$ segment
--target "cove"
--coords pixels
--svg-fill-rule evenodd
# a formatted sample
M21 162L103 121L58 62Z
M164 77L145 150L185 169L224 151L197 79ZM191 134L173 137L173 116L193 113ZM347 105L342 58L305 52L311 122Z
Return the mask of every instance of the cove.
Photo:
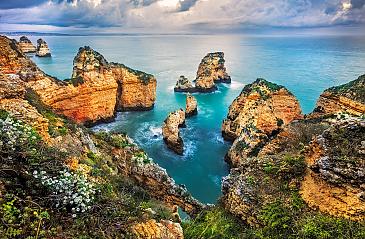
M210 36L206 35L168 36L157 36L44 36L52 52L52 58L32 58L46 73L62 79L69 78L72 71L72 60L80 46L89 45L110 61L120 62L137 69L153 74L157 79L157 101L153 110L144 112L120 112L115 122L95 126L95 130L105 129L126 132L160 165L165 168L177 183L185 184L194 197L206 203L215 203L220 194L220 179L229 173L223 158L230 145L222 139L220 130L221 124L227 113L230 103L240 92L244 85L260 77L285 86L299 99L304 113L308 113L314 108L315 102L321 92L328 87L346 82L356 78L365 66L365 40L359 37L250 37L239 35ZM185 94L173 92L173 88L179 75L184 75L193 81L200 60L209 52L224 51L227 70L233 80L230 85L220 84L218 92L207 94L194 94L198 101L198 115L186 120L187 128L180 130L186 147L184 156L179 156L167 149L162 140L161 126L168 113L185 106ZM38 37L30 37L33 42Z

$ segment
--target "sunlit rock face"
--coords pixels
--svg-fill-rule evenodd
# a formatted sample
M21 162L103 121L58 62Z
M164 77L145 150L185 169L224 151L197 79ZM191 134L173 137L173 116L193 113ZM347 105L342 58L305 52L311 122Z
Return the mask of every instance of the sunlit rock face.
M21 38L20 36L19 46L21 50L25 53L34 53L36 52L36 48L33 44L26 36L22 36Z
M343 112L358 116L365 114L365 75L362 75L357 79L348 83L338 86L329 88L323 92L317 102L316 107L311 116L312 117L316 117L320 115L325 115Z
M169 149L173 150L173 151L178 154L182 156L184 148L184 144L179 131L179 127L183 127L185 124L185 112L182 108L178 110L173 112L169 114L167 118L165 120L162 127L162 132L164 141Z
M197 114L198 113L197 106L197 101L195 97L190 94L187 94L186 101L186 109L185 111L186 117L190 117Z
M222 130L223 137L227 140L235 141L229 151L226 158L229 163L233 166L239 163L243 158L257 154L258 152L272 136L277 134L282 128L293 120L302 118L301 109L298 100L284 87L269 82L263 79L258 79L254 82L244 87L241 93L233 102L229 108L229 112L226 119L223 121Z
M16 42L5 37L0 37L0 44L3 50L0 54L0 70L2 74L15 76L23 82L28 93L56 111L68 117L78 123L90 124L94 124L101 121L109 121L115 118L116 110L144 110L152 108L156 97L156 79L151 75L130 69L122 65L116 64L109 64L102 55L88 47L81 47L74 60L74 67L71 79L61 81L46 74L39 69L20 49Z
M161 220L160 222L156 222L156 220L149 220L143 223L139 223L132 226L132 231L134 234L136 238L143 239L156 239L160 238L165 239L183 239L184 237L182 228L179 223L174 223L170 221L166 220Z
M37 41L37 45L36 56L41 57L50 57L51 55L50 49L49 48L46 42L42 39L38 39Z
M335 123L328 129L314 139L310 145L306 152L306 162L308 166L305 176L301 184L300 192L303 198L310 207L317 209L335 216L340 216L354 220L363 220L365 216L365 120L361 118L349 118Z
M227 74L226 69L224 65L225 61L223 52L216 52L214 53L208 53L202 60L198 68L197 74L195 82L196 82L196 87L197 91L204 92L211 92L215 91L218 87L214 83L230 83L232 78Z

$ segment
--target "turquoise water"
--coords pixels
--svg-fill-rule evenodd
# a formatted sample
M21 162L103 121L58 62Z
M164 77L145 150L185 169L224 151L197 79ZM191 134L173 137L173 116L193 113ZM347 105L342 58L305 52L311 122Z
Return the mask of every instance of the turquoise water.
M44 37L52 51L53 58L32 58L45 72L62 79L71 77L72 61L80 46L88 45L103 54L108 61L115 61L154 74L158 80L157 99L154 110L147 112L139 112L119 113L115 122L97 126L96 129L104 128L126 132L138 142L158 164L167 169L168 173L179 183L185 184L195 197L204 202L214 203L220 194L220 179L228 173L228 168L223 159L230 144L223 141L220 132L221 123L227 113L230 103L240 92L243 86L259 77L284 85L297 96L305 113L312 111L319 94L326 88L352 80L365 72L365 39L358 37L249 37L237 35L221 36L97 36L78 37L50 36ZM185 95L174 93L173 87L179 75L184 75L193 80L200 60L205 54L214 51L225 51L226 68L234 81L229 85L220 85L218 92L210 94L196 94L199 111L198 115L187 120L187 128L182 129L182 136L186 145L185 156L177 156L166 148L162 140L161 131L161 124L169 112L185 106ZM33 43L38 38L32 36Z

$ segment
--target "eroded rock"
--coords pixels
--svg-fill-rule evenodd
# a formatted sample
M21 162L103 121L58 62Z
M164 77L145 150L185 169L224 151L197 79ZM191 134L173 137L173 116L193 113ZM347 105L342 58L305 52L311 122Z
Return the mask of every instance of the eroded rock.
M196 92L196 88L195 87L190 80L189 80L184 76L180 76L174 88L174 91L177 92L189 92L191 93Z
M197 101L195 97L190 94L187 94L186 101L186 109L185 111L186 117L190 117L197 114L198 113L197 106Z
M233 102L229 108L229 112L226 119L223 121L222 130L222 134L225 139L234 141L227 155L226 160L233 166L238 164L245 157L257 155L260 149L268 142L269 138L277 134L282 128L293 120L302 118L301 109L298 101L286 88L267 81L263 79L258 79L254 82L244 87L241 93Z
M20 49L25 53L34 53L36 52L36 48L33 44L26 36L22 36L21 38L20 36L19 45Z
M145 222L133 225L132 227L132 231L136 237L136 238L143 239L183 239L184 237L182 228L179 223L175 223L167 220L161 220L160 222L156 222L156 220L149 220Z
M169 149L173 150L176 153L181 155L183 154L184 144L182 139L180 135L179 128L185 125L185 112L182 108L178 110L169 114L168 116L165 120L162 127L162 133L164 141Z
M38 39L37 42L36 56L41 57L50 57L51 55L51 53L47 43L42 39Z

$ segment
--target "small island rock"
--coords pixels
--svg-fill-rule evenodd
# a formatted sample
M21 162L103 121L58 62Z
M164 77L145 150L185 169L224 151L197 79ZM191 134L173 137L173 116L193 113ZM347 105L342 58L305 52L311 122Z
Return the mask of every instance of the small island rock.
M42 39L38 39L37 41L37 45L36 56L43 57L50 57L51 55L50 49L49 48L46 42Z
M187 94L186 101L186 117L189 117L197 114L198 113L197 108L197 101L195 97L190 94Z
M195 87L194 86L191 82L191 81L186 78L187 77L183 76L184 75L180 76L174 88L174 91L177 92L188 92L192 93L196 91Z
M25 53L34 53L36 52L36 48L32 43L26 36L22 36L21 38L20 36L19 46L21 50Z
M168 116L165 120L162 127L162 133L164 141L169 149L173 150L176 154L182 155L183 153L183 148L184 146L183 141L180 135L179 128L179 127L183 127L185 124L185 112L182 108L178 110L173 112L168 115Z

